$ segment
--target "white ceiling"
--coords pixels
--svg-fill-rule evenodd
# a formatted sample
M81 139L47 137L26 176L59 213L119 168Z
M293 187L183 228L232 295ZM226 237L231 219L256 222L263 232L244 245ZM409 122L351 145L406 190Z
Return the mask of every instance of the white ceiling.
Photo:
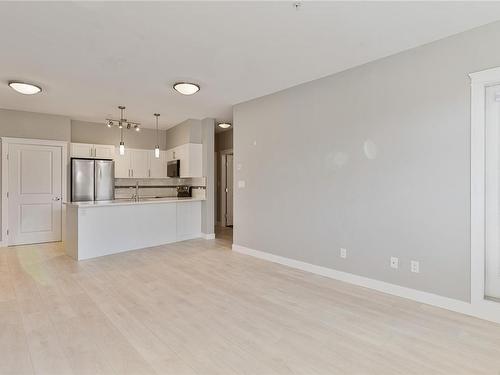
M126 118L140 122L147 127L154 127L153 112L160 112L163 129L172 126L188 118L214 117L218 120L232 120L232 105L327 75L500 19L500 3L405 2L365 3L304 2L298 11L294 9L293 2L160 2L140 3L136 2L0 3L0 82L0 107L5 108L66 115L79 120L101 121L108 116L118 117L117 105L127 105ZM45 89L42 94L31 96L16 94L5 83L11 78L38 83ZM171 84L180 80L194 81L201 85L201 92L189 97L181 96L172 90Z

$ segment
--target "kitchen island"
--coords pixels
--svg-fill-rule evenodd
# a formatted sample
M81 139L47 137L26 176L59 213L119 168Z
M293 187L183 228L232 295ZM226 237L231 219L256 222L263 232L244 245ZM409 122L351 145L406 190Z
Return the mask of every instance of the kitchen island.
M118 199L110 201L72 202L66 203L66 215L67 225L66 250L67 254L77 260L81 260L180 241L196 238L203 237L201 230L201 204L204 199L194 198L150 198L137 201L126 199Z

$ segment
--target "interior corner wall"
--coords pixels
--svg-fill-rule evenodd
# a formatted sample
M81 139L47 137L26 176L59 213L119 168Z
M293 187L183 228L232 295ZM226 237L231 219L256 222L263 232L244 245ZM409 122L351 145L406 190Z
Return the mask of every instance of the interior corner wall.
M215 135L215 119L207 118L201 121L201 137L203 148L203 156L202 171L204 176L206 176L206 200L202 202L202 232L206 234L214 234L215 228L214 218L215 196L214 182L215 180L214 155Z
M202 144L202 120L192 119L188 119L173 127L166 130L166 150L171 149L180 145L188 143L193 143Z
M470 301L470 84L468 73L500 66L500 23L497 22L273 94L236 105L233 112L235 171L235 181L245 181L246 187L234 190L234 243L249 248L463 301ZM410 273L410 260L420 261L420 274ZM390 256L399 257L399 270L390 269ZM347 248L347 259L339 258L339 248Z

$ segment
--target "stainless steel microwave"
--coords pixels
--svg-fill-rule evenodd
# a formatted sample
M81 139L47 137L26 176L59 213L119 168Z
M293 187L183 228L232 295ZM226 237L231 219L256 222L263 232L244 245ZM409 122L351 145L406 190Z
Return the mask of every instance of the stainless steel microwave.
M170 177L180 177L180 160L174 160L167 162L167 176Z

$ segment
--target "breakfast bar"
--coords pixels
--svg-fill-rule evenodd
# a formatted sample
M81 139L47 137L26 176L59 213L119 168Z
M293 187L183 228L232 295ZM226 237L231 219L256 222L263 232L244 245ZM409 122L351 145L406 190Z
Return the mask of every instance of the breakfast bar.
M156 246L190 239L202 237L201 226L201 204L204 199L194 198L171 198L142 199L137 201L128 199L119 199L107 201L73 202L66 203L67 232L66 247L67 254L77 260L81 260L133 250Z

